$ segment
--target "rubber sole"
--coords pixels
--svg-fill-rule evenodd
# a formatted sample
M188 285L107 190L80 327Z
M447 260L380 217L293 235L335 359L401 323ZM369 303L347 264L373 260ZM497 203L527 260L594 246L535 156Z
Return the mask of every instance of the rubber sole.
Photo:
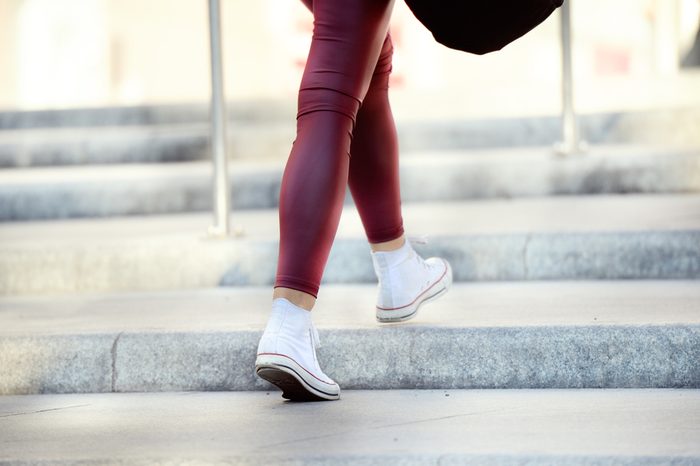
M256 375L274 385L282 391L282 397L291 401L330 401L339 399L340 395L339 389L335 385L336 393L331 385L324 390L315 387L302 376L303 368L299 367L290 359L286 359L282 356L264 355L259 356L255 367Z
M376 309L376 320L380 323L394 323L406 321L412 319L417 313L421 306L432 301L445 294L449 289L452 283L452 270L450 265L446 260L442 259L446 266L446 271L442 278L435 283L432 287L428 289L432 293L409 306L394 310ZM437 292L431 289L437 289Z

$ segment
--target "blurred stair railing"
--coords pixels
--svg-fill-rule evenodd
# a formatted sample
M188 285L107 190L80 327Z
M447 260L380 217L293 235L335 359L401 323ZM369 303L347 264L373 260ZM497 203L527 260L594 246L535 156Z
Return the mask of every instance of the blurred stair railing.
M226 132L226 115L223 76L220 6L220 0L209 0L209 17L211 68L211 137L210 145L212 153L213 171L213 191L214 223L210 226L208 231L211 236L228 236L230 232L230 205L231 197L227 165Z
M562 141L556 145L555 149L559 154L566 155L581 153L585 151L586 145L580 138L579 128L573 102L573 84L572 61L571 30L571 0L565 0L560 10L560 27L562 59Z
M220 0L208 0L209 8L210 47L211 57L211 144L213 168L213 180L214 222L209 228L208 233L213 236L229 236L231 232L230 219L231 199L227 165L226 136L226 113L223 82L220 6ZM560 11L561 25L562 75L562 140L556 147L556 151L564 156L584 152L586 145L580 138L577 120L573 103L573 80L572 69L570 0L565 0Z

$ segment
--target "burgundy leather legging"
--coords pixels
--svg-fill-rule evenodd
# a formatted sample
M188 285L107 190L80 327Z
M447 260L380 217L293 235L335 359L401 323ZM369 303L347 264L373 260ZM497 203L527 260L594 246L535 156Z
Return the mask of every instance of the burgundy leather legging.
M337 229L348 184L368 239L371 243L385 242L397 238L403 234L399 185L397 136L388 98L388 81L392 66L392 45L388 30L394 0L301 0L313 11L314 21L313 37L298 96L297 133L282 179L279 208L280 235L279 260L274 286L296 289L317 297L320 282Z

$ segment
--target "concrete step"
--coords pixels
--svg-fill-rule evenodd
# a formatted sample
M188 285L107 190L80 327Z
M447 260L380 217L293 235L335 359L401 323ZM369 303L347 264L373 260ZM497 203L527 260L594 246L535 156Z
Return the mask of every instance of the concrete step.
M73 108L24 111L20 110L0 112L0 130L10 130L64 128L149 126L191 124L195 123L204 124L208 122L210 117L209 103L194 103L104 107ZM227 116L234 121L265 121L286 119L295 112L295 102L278 100L254 100L248 101L236 100L227 103Z
M207 135L207 128L203 125L173 125L169 126L139 126L80 128L46 128L27 130L8 130L0 131L0 168L18 168L34 166L50 166L96 164L173 162L206 159L209 153L209 141Z
M511 466L520 465L696 465L700 463L700 390L428 390L382 391L344 391L340 401L329 403L282 403L275 393L196 393L49 395L0 397L1 464L9 466L86 464L155 465L191 464L202 465L360 465L364 466L463 465Z
M503 198L574 194L656 193L677 193L700 192L700 146L693 148L646 146L603 146L594 148L587 155L564 158L555 155L550 148L525 148L460 152L430 152L404 156L401 160L401 188L403 202L448 201L476 198ZM0 170L0 221L22 221L40 219L98 217L210 211L212 203L212 166L207 160L167 164L132 164ZM235 209L271 208L278 205L280 181L286 160L238 160L231 164L232 204Z
M64 128L47 128L0 131L0 168L12 168L104 164L178 162L210 159L209 140L211 132L207 123L184 123L175 125L127 126ZM282 159L288 155L294 135L295 127L291 118L291 123L284 122L236 122L233 130L229 136L228 149L233 159Z
M111 108L79 109L21 112L0 112L0 167L25 167L29 166L198 160L206 157L209 114L207 105L197 104ZM397 114L400 145L403 152L526 146L551 146L561 139L561 119L557 116L509 118L466 119L452 114L438 118L424 114L413 115ZM700 145L700 108L674 108L665 110L579 115L579 122L584 138L593 145L622 144ZM229 144L232 158L262 158L283 159L287 157L295 131L295 109L293 101L256 102L230 102Z
M346 389L528 388L700 388L700 287L696 281L609 281L603 282L533 282L456 284L443 298L422 308L418 316L405 324L379 325L374 320L375 285L327 285L322 288L313 316L322 340L318 355L324 371ZM270 310L271 287L238 287L163 292L0 298L0 394L209 390L261 390L270 386L252 374L256 347Z
M452 263L455 281L578 279L700 279L700 195L636 195L538 198L440 203L412 203L403 205L404 228L410 237L427 235L428 243L414 246L424 257L440 254ZM234 211L233 222L239 234L223 238L206 236L211 214L186 214L162 216L4 223L0 225L0 295L70 293L84 291L143 290L272 284L276 272L279 231L276 209ZM367 240L357 210L346 205L323 277L325 283L376 283Z

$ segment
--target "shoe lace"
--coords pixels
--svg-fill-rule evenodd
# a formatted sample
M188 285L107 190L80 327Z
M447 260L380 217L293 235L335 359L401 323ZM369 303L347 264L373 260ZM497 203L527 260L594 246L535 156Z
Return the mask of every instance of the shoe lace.
M310 326L310 331L312 343L314 349L318 348L321 346L320 337L318 331L312 322Z
M320 347L320 338L317 330L312 321L310 324L309 332L311 341L312 349L312 353L316 369L320 370L319 362L316 353L316 349Z
M422 245L428 244L428 235L423 234L425 235L407 236L407 240L412 244L424 244ZM430 268L424 259L420 255L416 253L414 256L415 260L421 265L424 270L428 270Z

